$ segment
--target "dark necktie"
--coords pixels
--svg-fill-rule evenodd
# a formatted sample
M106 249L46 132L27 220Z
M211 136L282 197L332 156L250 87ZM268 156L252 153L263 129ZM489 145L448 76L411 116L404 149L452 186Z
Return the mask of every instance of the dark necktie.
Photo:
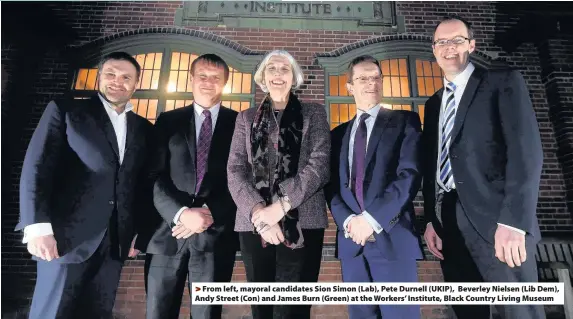
M200 191L199 190L206 172L209 152L212 136L212 121L211 114L209 110L204 110L203 114L205 117L200 130L197 148L197 179L196 192Z
M352 183L352 188L362 211L365 211L363 189L365 169L365 161L367 141L367 129L365 121L370 115L367 113L363 113L360 117L358 127L355 135L353 152Z

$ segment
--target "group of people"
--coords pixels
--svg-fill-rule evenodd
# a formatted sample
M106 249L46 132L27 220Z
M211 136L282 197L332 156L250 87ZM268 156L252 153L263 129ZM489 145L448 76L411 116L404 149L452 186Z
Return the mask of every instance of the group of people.
M413 199L422 185L427 225L424 236L428 249L441 261L445 282L537 282L534 248L541 235L535 215L543 156L537 122L524 80L516 70L489 71L476 68L468 58L475 48L473 29L464 19L456 17L443 20L434 30L433 53L444 74L444 86L426 102L423 133L418 113L385 109L381 104L383 76L377 59L359 55L348 64L348 93L354 97L357 113L354 118L330 131L325 106L301 100L292 92L304 83L303 70L287 51L276 50L265 55L253 78L266 95L260 105L238 113L221 104L222 93L229 76L229 66L216 54L201 55L192 62L189 77L194 98L192 105L160 114L155 125L131 111L130 101L142 72L135 58L120 51L105 56L98 66L98 93L90 99L50 101L33 135L23 163L20 188L21 218L16 230L24 229L24 241L39 266L29 319L110 318L124 260L145 251L146 317L161 319L178 318L186 282L230 282L236 253L240 249L248 282L317 282L320 268L328 207L337 226L337 250L344 282L418 282L416 260L423 258L414 212ZM419 305L348 305L350 318L421 318ZM310 305L251 305L254 319L284 318L310 318ZM527 305L513 306L496 306L503 319L545 318L542 306ZM489 319L490 306L453 306L458 318ZM221 318L222 306L191 305L192 318Z

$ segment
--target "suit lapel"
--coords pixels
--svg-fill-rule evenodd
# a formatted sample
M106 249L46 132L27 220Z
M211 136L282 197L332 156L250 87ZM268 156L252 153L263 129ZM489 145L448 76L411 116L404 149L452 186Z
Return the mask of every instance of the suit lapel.
M91 99L92 105L92 111L98 124L103 131L109 144L113 151L119 164L119 152L116 134L111 121L107 112L104 108L108 106L103 105L98 95L96 95Z
M182 125L183 134L185 138L189 152L190 158L190 165L188 168L190 175L190 180L188 192L191 194L195 194L196 188L196 139L195 114L193 104L189 108L187 116L184 120L184 125Z
M348 124L344 135L342 140L341 151L339 162L340 163L339 168L341 191L341 196L346 204L354 211L360 211L358 203L354 195L351 190L350 173L351 169L349 165L349 149L350 137L353 125L356 120L356 115Z
M454 127L453 127L451 140L454 141L456 137L460 132L464 122L467 112L475 94L477 90L478 86L481 81L482 77L481 71L476 68L472 73L469 79L457 110L455 118Z
M137 116L134 112L130 112L126 113L127 130L126 135L126 142L124 156L124 160L130 152L129 152L133 145L136 138L137 138L137 134L140 130L141 122L137 120Z
M350 137L353 125L356 118L355 116L348 124L344 135L342 139L341 151L339 161L340 164L339 167L340 182L346 186L349 181L350 171L349 162L348 157L349 159L349 145Z
M372 159L378 144L381 140L382 134L390 118L389 111L381 107L376 118L371 135L369 139L365 161L365 169L369 163Z

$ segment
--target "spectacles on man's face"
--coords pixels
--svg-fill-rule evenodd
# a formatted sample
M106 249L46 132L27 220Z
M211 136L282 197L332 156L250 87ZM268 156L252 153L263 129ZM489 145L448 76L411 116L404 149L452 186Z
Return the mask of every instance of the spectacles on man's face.
M436 40L433 42L434 46L442 48L452 44L456 46L463 44L467 41L472 40L469 38L461 36L458 36L451 39L442 39Z
M362 84L366 84L370 82L370 81L379 82L383 79L382 78L381 75L377 75L375 76L362 76L354 78L353 81L356 81Z

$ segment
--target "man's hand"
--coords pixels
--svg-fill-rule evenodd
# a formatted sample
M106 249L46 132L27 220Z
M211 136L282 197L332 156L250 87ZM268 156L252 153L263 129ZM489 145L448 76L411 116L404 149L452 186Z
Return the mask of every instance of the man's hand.
M285 215L283 210L279 202L270 205L264 208L258 210L254 212L252 216L251 221L257 230L259 232L263 232L266 225L267 226L273 226L277 224Z
M433 227L432 223L428 223L425 231L424 238L426 242L428 248L433 255L439 259L442 260L444 259L442 252L441 253L442 247L442 241L435 231Z
M30 239L27 245L27 248L30 254L47 261L50 261L54 259L59 258L59 255L57 249L57 243L53 235L48 235L44 236L40 236Z
M260 234L263 239L266 242L275 245L282 243L285 239L279 224L274 225L266 228L268 229L266 230L261 233Z
M139 250L134 247L136 241L137 235L135 235L133 240L132 241L128 255L128 257L133 258L135 258L140 252Z
M350 236L355 243L364 246L368 238L372 235L374 231L372 227L368 222L364 216L359 216L351 218L347 226L348 230L347 230Z
M177 238L178 239L182 239L180 238L186 239L196 233L187 228L180 222L176 225L176 226L172 228L172 236Z
M512 268L515 266L519 267L522 263L526 261L525 235L504 226L498 225L494 236L495 250L495 255L501 262L505 263Z
M183 238L187 238L192 235L197 233L201 233L210 227L213 223L213 219L209 209L201 207L202 208L191 208L185 209L179 218L179 223L172 229L173 231L172 235L178 239Z

